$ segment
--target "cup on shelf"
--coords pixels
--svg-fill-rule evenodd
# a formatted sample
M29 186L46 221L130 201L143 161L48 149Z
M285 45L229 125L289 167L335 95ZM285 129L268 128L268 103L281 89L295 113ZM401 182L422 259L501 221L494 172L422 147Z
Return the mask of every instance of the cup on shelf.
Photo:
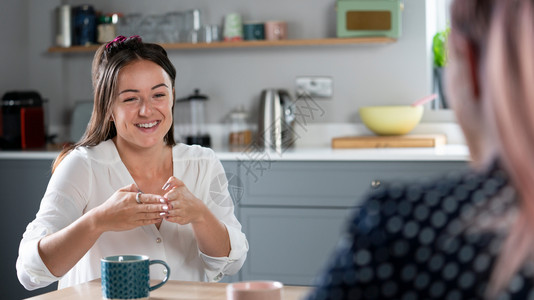
M188 33L187 42L195 44L199 42L199 30L196 30L192 29L188 31Z
M211 29L212 41L215 42L221 41L221 33L220 26L218 25L211 25Z
M287 39L287 22L283 21L267 21L265 24L265 36L267 40L282 40Z
M209 25L203 25L200 30L199 33L199 37L198 42L203 43L211 43L212 41L211 26Z
M219 41L219 34L220 36L219 30L219 26L217 25L203 25L200 30L199 32L198 41L200 43L210 43Z
M265 38L265 34L264 23L258 22L245 22L243 26L243 32L244 40L264 40Z
M242 20L240 14L236 13L230 13L225 16L224 25L224 34L223 32L224 37L224 41L241 41L243 38L243 31Z

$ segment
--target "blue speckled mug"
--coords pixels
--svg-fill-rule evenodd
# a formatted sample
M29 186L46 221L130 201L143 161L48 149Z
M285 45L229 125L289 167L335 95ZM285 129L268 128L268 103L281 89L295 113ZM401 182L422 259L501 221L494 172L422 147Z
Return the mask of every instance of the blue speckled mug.
M106 257L101 259L101 279L103 298L106 299L148 299L149 292L160 287L166 283L170 275L170 269L166 262L159 260L149 260L149 256L137 255L119 255ZM149 281L150 277L149 272L149 266L153 264L161 264L165 266L166 270L166 276L163 281L151 287Z

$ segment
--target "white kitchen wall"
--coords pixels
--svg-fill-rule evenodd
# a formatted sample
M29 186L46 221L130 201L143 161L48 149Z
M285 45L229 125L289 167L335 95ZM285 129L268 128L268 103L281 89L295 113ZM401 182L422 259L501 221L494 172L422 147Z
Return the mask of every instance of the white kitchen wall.
M403 35L396 43L383 45L346 45L273 48L170 50L169 54L178 71L177 84L177 97L186 96L197 88L210 97L207 113L209 123L222 122L227 113L242 103L255 118L261 90L270 87L285 88L295 93L295 78L302 75L331 76L334 82L334 96L330 99L316 101L326 113L323 117L311 121L321 123L336 123L359 122L357 110L360 106L382 104L407 104L430 93L432 88L430 43L432 32L428 31L429 14L433 13L433 0L405 0L405 9L403 15ZM25 0L19 2L27 4L27 47L19 46L21 57L26 54L27 59L9 64L26 67L28 71L17 76L28 79L24 82L50 100L49 117L52 127L68 126L70 111L76 101L92 99L90 69L92 54L51 54L46 51L53 43L53 9L63 2L74 5L88 2L80 0L63 1L57 0ZM242 14L244 20L287 20L289 25L289 38L312 38L335 37L335 0L293 0L251 1L227 0L216 1L204 0L161 0L153 1L133 0L91 1L95 8L104 12L141 13L146 15L200 8L205 22L221 24L225 14L236 11ZM432 111L427 109L423 121L429 122L454 120L450 111ZM26 8L26 4L9 4L18 9Z
M18 90L26 88L29 84L29 80L28 76L29 72L28 63L28 41L27 37L28 27L27 21L28 17L28 1L4 0L0 2L0 34L1 40L0 45L0 94L10 90Z

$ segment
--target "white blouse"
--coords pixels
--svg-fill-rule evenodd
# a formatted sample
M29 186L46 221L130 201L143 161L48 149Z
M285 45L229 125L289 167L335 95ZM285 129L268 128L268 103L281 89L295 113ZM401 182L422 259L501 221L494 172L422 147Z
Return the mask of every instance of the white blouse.
M40 288L58 280L60 289L95 279L100 277L100 259L107 256L125 254L135 254L146 255L153 259L164 260L170 267L171 272L170 279L194 281L218 281L225 275L235 274L244 263L248 249L248 242L234 213L234 206L228 190L228 184L223 167L211 149L181 144L176 145L173 149L173 175L184 182L187 187L197 198L201 199L218 219L225 224L230 238L231 251L228 257L209 257L199 250L191 225L181 225L163 220L159 230L153 224L126 231L114 232L104 232L93 246L70 271L60 278L51 274L40 257L37 245L40 239L65 227L93 208L105 202L116 190L135 182L121 160L113 142L108 140L94 147L79 147L68 154L56 169L51 178L35 219L28 225L19 248L19 256L16 264L18 279L26 289ZM164 267L155 263L151 268L151 279L164 279Z

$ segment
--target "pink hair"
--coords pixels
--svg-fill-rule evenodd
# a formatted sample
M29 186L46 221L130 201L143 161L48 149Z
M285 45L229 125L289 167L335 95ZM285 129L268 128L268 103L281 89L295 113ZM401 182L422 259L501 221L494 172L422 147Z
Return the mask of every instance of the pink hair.
M484 104L485 115L494 121L500 156L519 195L519 209L517 217L510 229L491 276L489 287L486 294L488 298L492 298L505 289L508 283L526 260L531 258L534 244L534 236L531 231L534 226L534 19L534 7L530 0L498 0L494 1L482 0L456 0L452 7L452 30L464 38L478 52L479 78Z

